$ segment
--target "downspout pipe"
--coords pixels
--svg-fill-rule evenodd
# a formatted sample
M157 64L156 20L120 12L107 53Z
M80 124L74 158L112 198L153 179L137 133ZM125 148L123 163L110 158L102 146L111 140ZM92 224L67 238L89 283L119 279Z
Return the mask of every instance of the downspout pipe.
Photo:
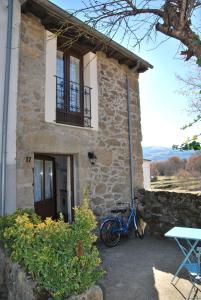
M128 116L128 131L129 147L129 151L130 169L130 181L131 199L131 206L134 207L135 207L135 200L134 181L134 175L135 169L133 155L133 134L131 110L131 101L130 84L128 74L126 76L127 98ZM136 72L138 68L140 63L138 62L136 66L131 70L134 72Z
M0 186L1 208L1 215L4 216L5 214L5 209L6 187L6 173L7 151L7 141L8 119L9 98L10 76L11 55L12 41L12 37L13 15L13 0L8 0L8 7L7 28L7 34L6 51L5 70L4 89L3 108L2 133L1 154L1 160L0 181Z

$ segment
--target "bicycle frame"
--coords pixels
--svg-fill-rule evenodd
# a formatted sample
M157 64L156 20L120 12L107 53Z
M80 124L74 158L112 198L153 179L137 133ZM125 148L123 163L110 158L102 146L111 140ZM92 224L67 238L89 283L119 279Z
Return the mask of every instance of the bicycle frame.
M135 234L135 236L141 239L143 238L144 234L144 229L141 225L138 219L137 210L137 209L128 202L116 203L119 205L124 205L123 207L117 208L111 210L111 213L117 213L117 215L112 217L106 218L101 225L100 230L100 237L104 244L109 247L113 247L117 245L120 241L121 235L125 234L129 234L130 236L130 230L134 230ZM129 208L129 214L127 209L127 208ZM129 226L132 224L132 227Z
M111 220L116 220L119 225L119 228L113 228L112 231L114 233L118 232L123 233L127 233L129 228L129 226L133 220L135 228L136 229L137 229L137 225L136 220L137 216L134 208L132 206L131 209L127 222L125 224L122 220L122 217L117 216L117 217L112 218L108 218L102 223L101 227L103 226L106 221Z

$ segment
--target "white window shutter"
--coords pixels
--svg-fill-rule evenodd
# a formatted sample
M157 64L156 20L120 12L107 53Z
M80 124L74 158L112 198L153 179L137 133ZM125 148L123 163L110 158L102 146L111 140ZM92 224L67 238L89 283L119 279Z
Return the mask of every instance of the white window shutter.
M98 89L97 70L97 57L95 53L89 52L84 57L84 85L92 88L91 93L91 117L92 115L91 123L92 129L97 130L98 130Z
M46 31L46 73L45 94L45 121L48 122L55 122L56 118L56 67L56 63L57 43L57 37L52 33L48 31Z

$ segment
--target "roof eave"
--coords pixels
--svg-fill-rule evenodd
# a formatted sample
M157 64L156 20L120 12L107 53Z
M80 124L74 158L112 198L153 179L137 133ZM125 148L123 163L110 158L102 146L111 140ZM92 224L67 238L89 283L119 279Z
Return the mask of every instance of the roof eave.
M109 38L103 34L77 18L67 12L56 5L46 0L31 0L27 0L23 3L22 7L26 7L26 3L35 3L42 7L55 18L59 18L65 20L67 19L69 22L76 26L79 26L83 28L86 33L96 37L98 39L103 43L106 44L115 51L119 53L124 57L125 57L125 62L127 58L130 62L134 62L133 63L133 67L134 67L138 64L139 66L137 70L139 73L148 70L149 68L153 68L153 66L146 61L141 58L122 46ZM132 69L132 63L128 66ZM124 63L128 65L126 62Z

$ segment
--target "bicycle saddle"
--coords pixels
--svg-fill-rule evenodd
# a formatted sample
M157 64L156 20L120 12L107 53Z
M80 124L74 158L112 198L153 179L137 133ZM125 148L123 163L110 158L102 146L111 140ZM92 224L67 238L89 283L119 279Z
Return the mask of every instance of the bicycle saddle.
M127 208L114 208L116 209L112 209L111 212L112 213L125 213L127 210Z

